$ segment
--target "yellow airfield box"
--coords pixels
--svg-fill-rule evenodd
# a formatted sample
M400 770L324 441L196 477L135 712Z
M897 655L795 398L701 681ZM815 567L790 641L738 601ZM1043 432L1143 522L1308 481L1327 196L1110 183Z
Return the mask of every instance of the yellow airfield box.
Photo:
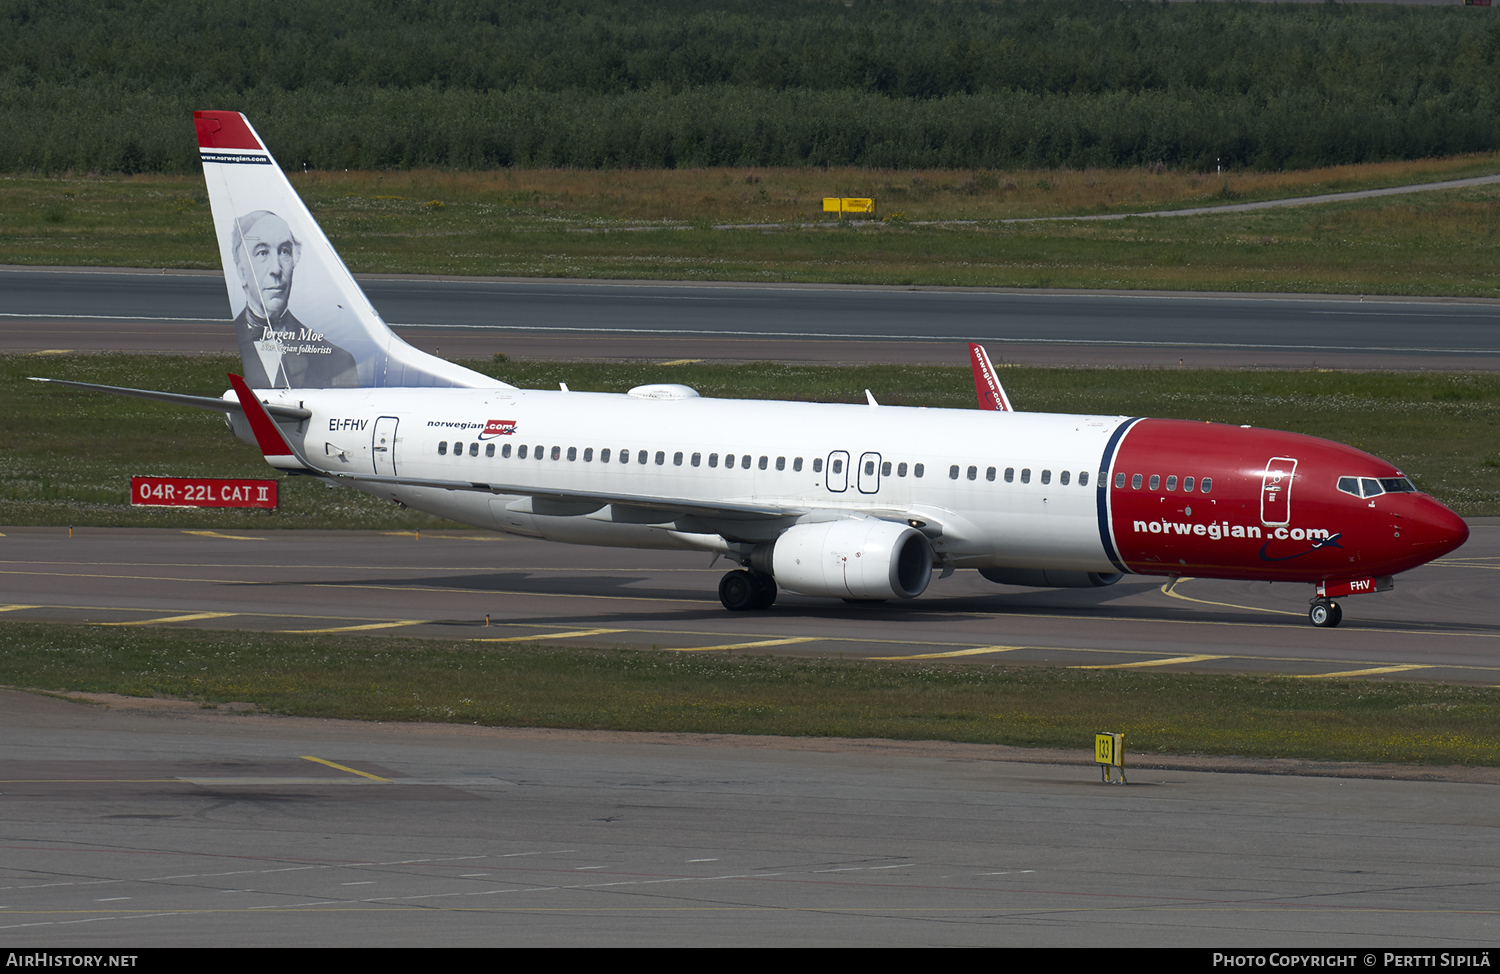
M850 213L874 213L876 208L874 198L823 198L823 212Z
M1123 764L1124 758L1123 734L1102 732L1095 735L1095 762L1099 764L1103 780L1107 784L1110 780L1110 767L1120 768L1119 779L1120 783L1125 783Z

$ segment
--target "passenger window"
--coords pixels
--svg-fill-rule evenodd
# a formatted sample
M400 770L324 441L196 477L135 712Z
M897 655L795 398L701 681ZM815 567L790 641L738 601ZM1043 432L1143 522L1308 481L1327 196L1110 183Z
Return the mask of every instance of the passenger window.
M1031 472L1029 468L1022 468L1020 476L1020 481L1022 484L1026 484L1030 482Z
M1183 488L1184 492L1192 492L1194 485L1194 477L1188 476L1183 479Z
M1167 477L1166 484L1166 489L1169 491L1175 491L1177 484L1177 478L1174 474Z
M892 464L888 461L887 461L882 464L882 477L888 477L891 475Z
M776 469L779 471L784 471L786 464L786 458L784 456L776 458Z
M951 480L957 480L960 475L960 467L957 465L951 465L949 475Z
M1160 475L1153 474L1150 478L1149 487L1152 490L1157 490L1160 485Z
M673 462L675 466L680 466L683 464L684 454L680 451L674 453Z
M646 465L649 460L649 452L645 450L639 450L637 457L637 462L642 465Z
M724 458L724 466L726 470L734 468L736 463L736 456L732 454L726 454Z
M1079 486L1087 487L1089 480L1089 475L1088 471L1080 471L1078 479Z
M594 452L593 448L585 448L583 455L584 462L592 462Z
M551 452L551 458L554 462L561 458L561 447L557 446L553 446Z
M501 458L510 458L512 450L511 444L507 443L502 446L501 451Z
M872 459L865 462L865 476L873 476L875 469L875 463Z
M493 458L495 455L495 443L487 443L485 450L485 454L487 458Z
M665 465L665 451L657 451L655 455L655 461L656 465Z
M768 457L763 455L759 458L758 469L765 471L768 467Z
M470 457L477 457L479 452L479 446L478 442L471 442L468 451Z
M438 455L447 455L448 444L447 441L440 441L438 445Z
M741 465L742 469L750 469L752 462L752 456L747 454L742 456L741 461Z
M540 445L536 445L533 449L534 458L539 461L544 459L545 448Z
M1134 474L1131 479L1131 483L1132 489L1138 489L1142 488L1143 478L1141 474Z
M1041 473L1041 483L1045 485L1049 484L1051 479L1051 471L1045 468Z
M610 463L611 451L609 448L604 448L600 450L600 463Z
M630 462L631 452L627 449L621 449L619 452L619 462L622 464L627 464Z
M995 481L997 474L997 469L994 467L988 467L986 471L986 477L987 481L991 482Z
M1004 480L1007 483L1013 483L1015 475L1015 468L1009 467L1005 469Z
M836 475L843 473L843 459L836 459L832 461L831 468L832 473Z
M708 460L708 464L710 468L716 468L718 465L718 453L710 453Z
M1200 492L1205 494L1210 492L1212 485L1212 478L1206 477L1202 479L1200 486Z
M977 474L978 470L977 466L971 465L967 469L967 480L973 481L977 479Z
M1070 478L1070 471L1062 471L1059 476L1059 482L1061 486L1065 486L1069 484Z
M803 462L803 458L798 457L793 460L793 468L794 472L799 472L802 470Z
M914 477L921 478L924 476L925 468L924 464L919 463L914 465L913 469Z
M576 462L578 453L576 447L570 446L567 451L567 459L571 462Z
M902 478L906 477L908 469L907 463L903 462L897 466L897 476Z
M821 473L823 468L823 462L822 458L814 458L813 463L813 473Z
M528 455L528 447L523 444L518 448L517 457L520 459L526 459Z

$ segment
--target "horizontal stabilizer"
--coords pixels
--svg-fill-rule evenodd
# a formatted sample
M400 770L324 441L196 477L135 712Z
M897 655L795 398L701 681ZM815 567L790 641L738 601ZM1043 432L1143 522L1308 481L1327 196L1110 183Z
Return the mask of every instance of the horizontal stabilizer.
M76 388L199 408L220 412L241 412L244 408L238 401L227 399L105 385L39 377L28 377L32 380ZM272 415L284 419L300 421L311 417L311 411L300 407L269 404L263 404L263 408Z

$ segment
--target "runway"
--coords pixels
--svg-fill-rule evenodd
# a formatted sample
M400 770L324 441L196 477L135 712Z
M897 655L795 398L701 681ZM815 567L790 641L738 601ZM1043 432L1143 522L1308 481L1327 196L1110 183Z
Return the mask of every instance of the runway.
M1466 948L1482 953L1495 943L1497 887L1495 785L1134 770L1129 785L1102 785L1093 767L1009 762L1005 749L920 743L774 740L347 723L209 714L197 709L103 709L0 690L0 828L0 944L29 948L340 946L985 946Z
M450 358L508 355L538 359L671 359L965 363L963 342L984 341L996 361L1056 365L1492 370L1500 367L1500 305L1493 301L1325 296L1053 291L956 288L503 279L446 279L412 276L361 276L361 285L387 321L410 343ZM91 350L230 352L235 349L222 274L0 267L0 351Z
M1338 676L1500 684L1500 625L1495 620L1492 595L1500 560L1500 526L1478 525L1465 548L1401 577L1394 592L1344 599L1344 624L1332 631L1307 624L1308 586L1130 577L1103 589L1030 589L992 584L971 570L934 580L920 599L859 606L785 593L767 612L727 613L715 594L726 562L710 568L704 554L569 547L479 531L433 532L194 531L93 529L8 528L0 540L1 618L18 620L317 633L383 633L465 640L498 647L514 642L645 647L694 652L767 653L899 660L930 659L985 665L1027 664L1214 672L1272 672L1311 678Z

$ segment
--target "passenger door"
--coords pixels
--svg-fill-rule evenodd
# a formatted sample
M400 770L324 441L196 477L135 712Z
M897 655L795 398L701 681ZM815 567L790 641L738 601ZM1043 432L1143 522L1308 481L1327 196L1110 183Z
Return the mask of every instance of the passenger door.
M372 447L373 469L376 475L396 476L395 454L395 437L398 419L394 417L380 417L375 425L372 437Z

